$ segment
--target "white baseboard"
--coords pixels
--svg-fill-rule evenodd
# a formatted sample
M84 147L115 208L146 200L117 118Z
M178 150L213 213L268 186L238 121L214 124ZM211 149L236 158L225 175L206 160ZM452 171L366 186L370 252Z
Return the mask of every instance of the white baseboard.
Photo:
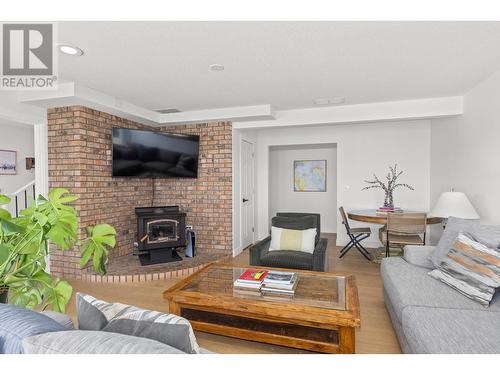
M233 258L237 256L242 253L242 252L244 249L244 247L240 246L241 247L233 248L233 254L232 252Z
M336 234L337 230L336 228L321 228L321 233L330 234Z

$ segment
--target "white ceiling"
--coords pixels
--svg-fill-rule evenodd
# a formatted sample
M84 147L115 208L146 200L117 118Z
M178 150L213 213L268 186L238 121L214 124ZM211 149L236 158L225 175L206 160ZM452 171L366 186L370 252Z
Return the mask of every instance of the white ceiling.
M59 69L61 78L95 89L150 109L176 108L186 110L269 104L281 109L312 107L314 98L345 96L347 104L461 95L500 68L500 22L61 22L59 26L59 42L73 44L83 49L85 53L82 57L60 56ZM214 63L224 64L225 68L223 72L210 72L208 66Z

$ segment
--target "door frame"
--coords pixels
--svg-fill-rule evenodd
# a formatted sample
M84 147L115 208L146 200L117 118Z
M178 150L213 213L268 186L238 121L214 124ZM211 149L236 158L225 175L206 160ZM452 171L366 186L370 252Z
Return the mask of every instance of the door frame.
M255 189L255 143L241 137L240 142L240 157L239 164L240 172L243 171L243 144L246 143L250 145L252 153L251 164L251 177L253 190L250 199L251 199L252 209L251 211L252 215L252 226L253 230L252 235L252 239L250 243L244 243L243 232L243 199L242 193L243 189L243 185L242 183L243 177L243 173L240 173L239 195L240 199L239 201L240 213L240 239L241 243L239 249L239 254L247 247L255 242L255 208L256 210L255 198L256 194Z

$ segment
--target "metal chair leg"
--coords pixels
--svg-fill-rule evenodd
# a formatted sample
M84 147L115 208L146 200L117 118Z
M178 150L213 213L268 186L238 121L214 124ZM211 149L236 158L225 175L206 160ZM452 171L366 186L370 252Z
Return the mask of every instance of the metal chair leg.
M356 246L357 250L368 260L371 260L368 254L369 254L369 253L365 251L361 248L358 246L360 245Z
M369 257L369 253L365 247L358 241L355 245L357 249L366 259L371 261L371 258ZM367 238L368 237L364 237L363 239Z
M360 242L365 239L369 237L369 235L365 234L360 234L356 236L353 236L355 235L350 236L350 242L341 250L339 258L341 258L344 256L354 247L368 260L371 260L369 256L369 253Z
M347 247L344 251L343 253L342 251L339 257L340 258L341 258L346 255L349 251L354 245L354 242L351 241L349 247Z
M359 233L356 235L351 232L349 226L344 222L346 229L348 235L350 239L349 243L347 244L341 249L339 258L344 257L354 246L366 259L371 261L370 254L367 250L361 243L361 241L369 237L371 233Z
M347 244L341 249L340 253L344 252L353 242L352 239L351 239L348 244Z

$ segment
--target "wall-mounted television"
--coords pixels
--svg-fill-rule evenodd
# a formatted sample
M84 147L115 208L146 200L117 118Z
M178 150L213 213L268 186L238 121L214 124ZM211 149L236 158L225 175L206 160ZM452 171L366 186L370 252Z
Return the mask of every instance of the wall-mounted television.
M112 173L114 177L166 178L197 178L198 172L199 142L199 136L195 135L167 134L159 132L118 128L113 128L112 135L113 151L112 149L113 161Z

